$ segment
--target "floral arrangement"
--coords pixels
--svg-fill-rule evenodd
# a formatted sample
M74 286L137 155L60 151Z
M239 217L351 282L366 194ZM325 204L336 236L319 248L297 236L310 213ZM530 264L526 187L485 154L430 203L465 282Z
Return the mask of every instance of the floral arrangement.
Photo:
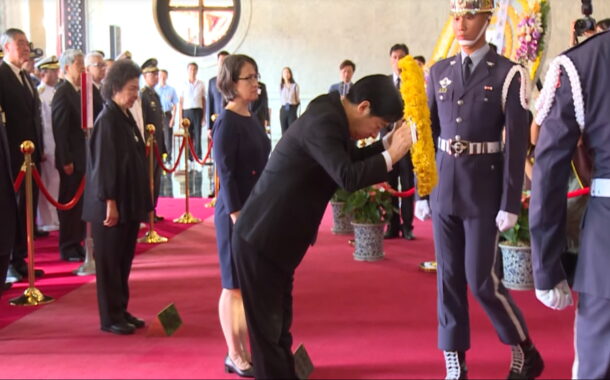
M500 234L505 244L513 246L530 246L529 217L529 213L530 191L524 191L521 200L521 209L516 223L514 227Z
M415 174L417 178L417 189L420 196L425 196L430 194L437 181L437 174L435 162L435 149L432 137L430 112L427 103L424 74L423 70L411 56L407 55L399 61L398 66L401 71L401 86L400 90L404 103L404 118L409 124L413 123L416 127L417 135L417 141L414 141L411 151L411 156Z
M355 223L379 224L384 223L388 221L393 213L392 198L391 194L382 186L369 186L351 193L347 199L344 210L345 214L350 215Z
M530 75L532 80L540 64L544 47L544 39L548 22L548 16L550 11L550 7L547 0L542 0L535 2L529 14L522 18L518 25L518 35L517 35L519 46L515 54L515 60L524 65L528 65L531 61Z

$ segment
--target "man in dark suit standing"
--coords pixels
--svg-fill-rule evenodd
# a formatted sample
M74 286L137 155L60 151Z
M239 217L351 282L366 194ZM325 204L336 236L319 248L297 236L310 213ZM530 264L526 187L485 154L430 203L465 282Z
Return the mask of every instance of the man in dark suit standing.
M15 193L13 187L13 179L8 144L4 122L5 116L2 108L0 105L0 208L3 212L3 216L0 220L0 230L3 232L0 235L0 297L4 290L7 271L9 263L11 251L12 251L18 226L17 221L17 205Z
M344 60L340 65L341 82L336 83L330 86L329 93L335 91L339 93L341 97L345 97L353 85L352 80L353 75L356 69L355 63L350 60Z
M400 209L400 213L393 213L386 232L384 238L388 239L397 238L401 232L405 240L413 240L413 219L414 211L413 196L403 198L393 197L392 204L395 209ZM390 173L390 177L388 182L391 187L397 190L406 191L412 188L415 182L414 179L413 166L410 152L394 165L393 169ZM392 46L390 50L390 61L393 73L390 76L397 89L400 89L400 71L398 67L398 61L409 54L408 47L403 43L399 43ZM389 125L380 132L382 136L392 130L393 125Z
M403 157L411 145L411 132L407 127L399 128L371 146L359 149L354 145L357 139L377 136L382 127L402 117L402 103L399 93L385 75L367 76L356 83L346 98L342 99L336 92L316 98L309 105L307 110L291 127L276 146L262 174L241 211L236 224L232 242L250 335L255 374L257 378L295 378L294 359L291 351L292 291L294 272L310 245L314 243L319 225L330 198L338 187L351 191L386 180L393 164Z
M85 132L82 128L81 115L80 77L85 68L83 54L80 50L66 49L60 59L60 67L64 75L64 81L58 86L52 102L52 125L56 148L55 153L56 167L60 175L59 202L66 203L73 199L86 171L86 157ZM61 259L65 261L82 261L86 255L82 244L85 236L85 224L82 219L83 202L81 198L71 210L58 210L60 224L59 235L59 249Z
M156 59L152 58L144 62L141 68L145 82L145 86L141 89L142 107L145 128L149 124L155 125L155 139L159 152L161 156L166 153L163 128L164 122L164 114L161 103L161 99L154 89L159 80L159 70L157 66L158 62ZM155 208L155 221L163 220L163 217L156 215L156 207L160 191L161 168L155 158L154 163L154 195L153 204ZM155 154L151 150L151 154ZM145 133L148 137L148 132Z
M217 87L217 76L213 76L215 77L210 78L208 84L208 107L206 110L206 121L208 129L208 137L210 137L214 122L216 118L221 112L224 108L226 104L226 100L222 96L220 92ZM217 53L217 60L218 68L222 67L222 61L230 54L224 50Z
M4 54L4 58L0 66L0 105L5 113L5 124L13 181L19 173L24 157L20 150L21 143L26 140L31 140L35 145L35 150L32 156L33 163L40 169L41 158L44 154L40 101L37 91L26 72L20 69L23 63L29 59L30 49L28 40L24 32L18 29L11 28L5 31L0 39ZM25 186L22 186L18 194L18 208L19 222L7 278L11 277L12 282L17 281L27 275L27 265L25 260L27 256L26 233L26 211ZM34 185L33 192L33 207L37 210L38 188ZM39 276L43 275L43 270L36 270L35 274Z
M93 122L95 120L103 108L104 101L103 101L100 90L103 80L106 74L106 63L102 54L96 50L87 54L85 58L86 70L90 77L92 82L93 110Z
M498 230L505 231L515 225L520 208L528 132L527 98L519 96L526 90L528 74L523 68L496 53L486 42L485 33L494 8L493 0L451 0L453 30L462 50L459 54L436 63L431 69L427 88L434 140L439 142L436 156L439 182L430 197L438 271L438 346L444 353L448 379L466 378L466 352L470 347L470 329L467 292L468 288L487 313L502 343L510 346L512 355L508 379L536 378L543 371L543 361L530 339L524 318L501 281L498 264ZM415 213L419 219L427 218L431 212L426 199L417 202Z
M607 272L610 267L610 256L608 252L610 241L607 224L610 219L610 122L608 118L610 103L607 86L610 80L610 32L604 32L592 37L566 52L551 63L540 99L536 121L542 126L536 147L530 208L530 225L536 297L549 308L560 310L572 304L572 299L560 258L565 249L566 223L566 193L572 156L581 137L593 161L593 176L590 197L581 226L579 255L574 280L574 288L579 294L574 333L575 337L576 353L573 378L584 379L610 379L610 279Z

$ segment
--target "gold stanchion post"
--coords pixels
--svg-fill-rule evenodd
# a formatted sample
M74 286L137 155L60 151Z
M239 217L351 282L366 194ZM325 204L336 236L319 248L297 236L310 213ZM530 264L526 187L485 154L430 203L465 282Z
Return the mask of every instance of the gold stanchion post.
M149 149L149 184L151 200L154 200L154 161L155 157L154 153L155 141L155 127L153 124L149 124L145 127L148 133L147 146ZM149 214L149 229L143 237L137 240L141 243L152 244L164 243L168 242L168 238L159 235L154 229L154 217L155 213L154 208Z
M28 287L21 296L14 298L9 301L12 306L34 306L49 303L54 301L53 297L46 296L39 290L35 286L34 261L34 231L33 206L32 161L31 156L35 149L35 147L32 141L27 140L22 143L20 148L25 157L26 174L25 175L26 211L27 246L28 260Z
M194 217L189 211L189 198L190 194L189 173L189 156L188 152L190 148L189 139L190 141L190 135L188 130L190 125L190 121L188 119L184 118L181 123L183 130L183 135L186 142L184 155L185 171L185 213L180 217L174 220L175 223L184 224L191 224L200 223L201 219Z

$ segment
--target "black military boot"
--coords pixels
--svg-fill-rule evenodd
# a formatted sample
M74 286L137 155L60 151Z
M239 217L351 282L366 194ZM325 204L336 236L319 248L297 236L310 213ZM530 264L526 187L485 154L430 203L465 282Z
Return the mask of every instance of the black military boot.
M518 345L511 346L512 354L510 370L507 379L534 379L542 374L544 367L544 363L540 354L529 339L527 339Z
M467 379L467 369L465 357L465 352L461 351L444 351L444 355L446 367L446 380L456 380Z

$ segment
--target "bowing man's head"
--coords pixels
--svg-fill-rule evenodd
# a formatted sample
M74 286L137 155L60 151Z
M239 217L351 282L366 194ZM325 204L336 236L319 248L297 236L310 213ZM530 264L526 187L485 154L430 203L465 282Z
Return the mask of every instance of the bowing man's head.
M379 74L367 76L359 80L353 85L343 101L343 105L348 119L350 135L354 139L359 139L376 136L382 128L389 124L401 119L403 111L403 104L401 96L389 76Z

